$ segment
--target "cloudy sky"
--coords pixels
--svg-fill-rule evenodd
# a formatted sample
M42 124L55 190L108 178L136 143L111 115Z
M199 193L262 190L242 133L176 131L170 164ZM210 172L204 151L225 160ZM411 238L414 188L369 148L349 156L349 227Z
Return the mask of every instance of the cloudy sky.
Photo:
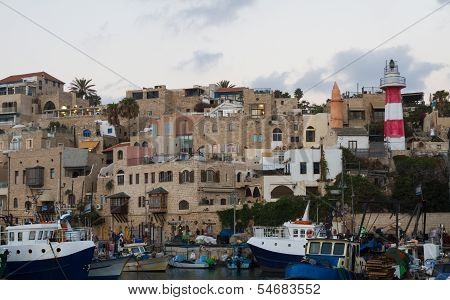
M165 84L170 88L186 88L196 84L204 85L226 79L240 86L280 89L292 92L297 86L308 92L304 97L319 104L329 97L333 81L337 81L343 91L355 91L357 86L377 86L386 60L392 58L398 61L401 74L407 78L407 91L423 91L429 93L439 89L450 89L450 4L434 14L313 89L316 84L353 60L449 1L443 0L235 0L99 0L95 1L41 0L0 0L2 39L0 46L0 77L44 70L67 83L75 77L92 78L105 103L123 98L127 89ZM50 34L3 5L8 5L107 66L109 70L76 51Z

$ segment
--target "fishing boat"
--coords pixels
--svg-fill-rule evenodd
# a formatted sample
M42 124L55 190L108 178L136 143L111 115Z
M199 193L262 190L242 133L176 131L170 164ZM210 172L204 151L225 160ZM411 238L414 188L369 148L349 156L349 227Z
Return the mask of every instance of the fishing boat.
M305 246L308 239L319 237L326 237L326 232L323 226L314 224L309 220L309 210L310 204L309 201L301 220L297 220L293 222L286 222L280 227L264 227L258 226L253 228L253 237L246 242L250 247L258 263L264 271L273 272L283 272L288 264L302 261L305 254Z
M3 279L5 272L6 269L7 255L6 253L0 253L0 279Z
M119 279L125 267L125 265L131 261L135 261L135 257L120 257L116 258L113 258L101 260L102 259L94 259L90 266L89 272L88 279L99 280L112 280Z
M169 261L169 257L162 254L158 254L152 255L145 249L146 243L136 243L132 244L124 244L123 255L126 256L131 256L135 258L134 260L130 261L126 264L124 268L124 272L165 272L168 266Z
M200 256L198 259L194 260L190 260L184 255L176 255L169 260L169 266L173 267L174 268L195 269L207 269L213 266L213 262L207 260L209 259L205 256Z
M6 232L1 236L6 238L1 242L0 253L7 254L7 259L5 271L5 279L68 279L72 280L79 279L87 279L90 265L94 253L95 245L91 238L91 233L90 228L72 228L69 223L70 213L62 216L56 222L48 223L31 224L6 227Z
M227 268L231 270L233 270L250 269L252 265L252 259L251 259L247 257L242 253L244 249L248 247L247 243L242 245L238 245L234 247L233 256L227 259Z
M360 255L360 243L346 240L336 239L310 239L307 244L305 258L302 262L286 266L285 275L286 279L326 280L339 280L362 279L365 263L364 259Z

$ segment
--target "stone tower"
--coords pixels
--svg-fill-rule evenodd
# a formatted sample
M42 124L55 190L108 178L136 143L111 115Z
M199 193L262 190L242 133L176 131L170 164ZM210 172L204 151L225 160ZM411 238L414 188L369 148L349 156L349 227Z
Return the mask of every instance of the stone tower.
M336 82L335 82L333 86L331 98L331 128L335 129L338 128L343 128L343 107L344 105L341 96L340 90Z

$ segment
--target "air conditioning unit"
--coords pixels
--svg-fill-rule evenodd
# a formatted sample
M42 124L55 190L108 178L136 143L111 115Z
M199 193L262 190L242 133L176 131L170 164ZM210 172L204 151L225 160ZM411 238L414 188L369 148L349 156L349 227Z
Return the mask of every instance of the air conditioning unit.
M101 210L102 209L102 205L101 204L97 204L96 207L97 210Z

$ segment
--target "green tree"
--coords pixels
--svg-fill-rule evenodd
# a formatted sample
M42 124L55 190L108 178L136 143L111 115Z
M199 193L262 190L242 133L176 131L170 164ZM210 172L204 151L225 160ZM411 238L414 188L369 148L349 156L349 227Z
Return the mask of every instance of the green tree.
M296 97L299 101L302 97L303 98L304 93L303 93L302 89L298 88L294 91L295 99Z
M107 119L109 123L110 124L116 127L120 125L120 115L119 104L115 103L111 103L107 105L105 112Z
M217 81L216 85L221 88L234 88L235 86L235 85L230 83L230 81L226 80L222 80L218 82Z
M101 104L101 97L96 94L94 94L89 96L88 95L87 99L89 102L89 106L94 106L94 107L102 105Z
M275 90L274 93L274 98L289 98L291 97L289 93L287 92L283 92L280 90Z
M71 83L69 88L70 92L75 93L78 98L87 99L92 96L96 94L96 90L94 89L95 85L91 83L92 79L86 80L88 79L83 78L79 79L75 78Z
M448 101L449 92L444 90L441 90L437 91L432 95L433 99L437 101L437 106L439 115L442 116L446 116L448 112L448 105L445 105L449 102Z
M139 106L137 102L134 98L125 98L120 101L119 106L119 111L120 117L121 117L128 120L128 133L129 139L131 136L131 120L132 120L139 116Z

